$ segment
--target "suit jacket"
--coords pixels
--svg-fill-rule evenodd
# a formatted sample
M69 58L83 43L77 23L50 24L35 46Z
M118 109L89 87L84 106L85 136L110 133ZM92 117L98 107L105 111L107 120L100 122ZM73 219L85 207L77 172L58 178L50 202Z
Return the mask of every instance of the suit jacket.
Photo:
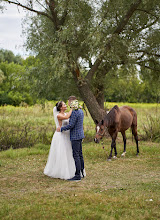
M80 110L74 110L71 115L69 120L69 124L67 126L61 127L61 132L63 131L70 130L70 138L71 142L73 140L79 140L84 138L83 124L84 114L82 110L83 109L78 109Z

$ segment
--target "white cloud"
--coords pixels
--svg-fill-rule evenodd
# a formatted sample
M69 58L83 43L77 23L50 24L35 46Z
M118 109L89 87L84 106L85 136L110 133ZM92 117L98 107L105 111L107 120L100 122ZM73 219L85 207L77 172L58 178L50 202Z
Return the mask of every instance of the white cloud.
M0 48L11 50L16 54L19 54L23 56L26 56L27 52L26 54L25 48L23 48L23 45L25 41L24 36L22 38L22 27L21 22L22 24L22 17L23 19L26 13L23 9L17 9L17 6L13 5L7 5L7 10L3 10L5 11L2 13L0 13Z

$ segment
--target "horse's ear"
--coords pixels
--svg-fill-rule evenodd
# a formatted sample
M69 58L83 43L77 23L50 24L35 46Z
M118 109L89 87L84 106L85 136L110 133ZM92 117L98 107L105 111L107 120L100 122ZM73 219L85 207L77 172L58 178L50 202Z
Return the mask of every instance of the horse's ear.
M104 124L104 120L102 120L101 122L102 126Z
M96 125L99 123L97 122L99 121L95 120Z

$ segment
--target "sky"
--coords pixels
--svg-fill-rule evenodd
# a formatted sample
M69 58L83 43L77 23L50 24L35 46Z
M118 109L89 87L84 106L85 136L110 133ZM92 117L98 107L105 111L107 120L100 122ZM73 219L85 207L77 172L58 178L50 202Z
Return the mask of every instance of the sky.
M22 17L23 19L25 15L25 11L22 9L17 10L17 6L13 5L7 5L6 10L3 11L3 14L0 10L0 49L5 49L10 50L16 55L20 55L23 57L27 57L28 54L23 46L26 37L22 36Z

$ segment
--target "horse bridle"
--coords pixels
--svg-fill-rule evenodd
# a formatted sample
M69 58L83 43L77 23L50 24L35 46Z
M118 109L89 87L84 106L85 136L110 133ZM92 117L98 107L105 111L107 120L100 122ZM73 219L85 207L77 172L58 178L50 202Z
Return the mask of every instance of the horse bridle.
M96 131L96 135L97 134L100 136L104 136L105 132L106 134L107 128L105 127L103 134L97 133Z

